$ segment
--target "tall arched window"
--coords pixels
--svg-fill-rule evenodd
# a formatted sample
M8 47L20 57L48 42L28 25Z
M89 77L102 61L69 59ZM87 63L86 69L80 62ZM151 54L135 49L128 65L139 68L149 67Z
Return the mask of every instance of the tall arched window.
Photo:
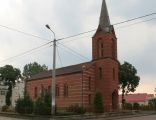
M68 85L66 84L64 84L64 97L68 97Z
M99 79L102 79L103 77L102 71L103 71L101 67L99 67Z
M98 46L97 50L98 48L98 52L99 58L105 57L104 56L104 44L101 38L100 40L99 38L98 42Z
M56 85L56 94L54 94L58 97L60 95L59 91L59 87L60 86Z
M113 68L113 80L115 80L115 68Z
M89 77L88 82L88 89L91 90L91 77Z
M115 41L116 40L112 39L112 49L111 47L112 53L112 58L115 58Z
M38 96L38 88L36 86L34 89L34 97L37 98Z

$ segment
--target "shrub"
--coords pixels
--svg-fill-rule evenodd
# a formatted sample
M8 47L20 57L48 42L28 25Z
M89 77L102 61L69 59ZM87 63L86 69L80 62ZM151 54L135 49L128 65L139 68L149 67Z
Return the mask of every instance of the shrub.
M134 111L135 110L139 110L140 106L139 103L134 103L133 106Z
M25 98L20 98L16 101L16 105L15 108L16 112L23 114L31 114L33 111L33 102L29 95L25 94L24 97Z
M10 108L9 107L8 105L4 105L3 107L2 105L2 112L8 112L6 111Z
M103 101L102 96L100 92L96 92L94 98L93 106L95 114L96 113L103 113L103 108L104 110L103 105Z
M125 103L124 105L124 109L131 110L132 110L132 106L133 107L131 103Z
M42 96L36 100L34 108L34 113L40 115L50 115L51 113L51 97L50 93L47 92L47 94L46 92L44 96Z
M86 112L85 109L77 104L73 105L72 105L67 108L67 112L69 112L75 114L84 114Z
M156 109L156 98L149 100L149 106L154 109Z

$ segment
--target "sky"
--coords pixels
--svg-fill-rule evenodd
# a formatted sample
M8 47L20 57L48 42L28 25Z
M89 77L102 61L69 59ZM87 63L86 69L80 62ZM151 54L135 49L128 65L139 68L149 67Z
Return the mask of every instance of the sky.
M56 35L56 39L62 38L91 30L96 29L98 25L102 1L103 0L34 0L1 0L0 9L0 67L9 64L22 70L25 64L36 61L40 64L46 64L50 70L52 66L52 44L49 44L41 48L36 50L29 53L18 56L17 55L42 45L54 39L53 33L44 26L48 23ZM156 14L148 17L137 20L116 26L114 26L116 34L118 41L118 59L122 64L125 60L135 66L141 79L140 80L140 84L136 92L149 93L154 93L154 88L156 88L156 73L156 57L155 53L156 49L155 45L156 43ZM57 68L62 67L74 64L90 61L92 58L92 36L94 35L95 31L76 37L68 39L64 39L57 44ZM111 23L113 24L137 17L148 14L156 12L155 6L156 2L155 0L106 0L110 17ZM41 39L18 32L16 30L22 31L36 36L39 36L45 39ZM11 59L7 58L14 57Z

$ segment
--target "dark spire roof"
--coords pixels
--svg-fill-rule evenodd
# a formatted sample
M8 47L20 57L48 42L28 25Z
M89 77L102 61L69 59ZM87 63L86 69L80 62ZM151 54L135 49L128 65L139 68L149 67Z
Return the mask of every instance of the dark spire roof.
M102 31L109 32L110 30L110 26L111 26L108 12L106 2L107 1L103 0L102 5L100 19L99 26Z

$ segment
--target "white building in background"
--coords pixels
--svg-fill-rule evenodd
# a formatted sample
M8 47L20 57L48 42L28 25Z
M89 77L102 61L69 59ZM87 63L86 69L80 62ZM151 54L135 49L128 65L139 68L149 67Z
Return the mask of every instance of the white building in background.
M17 99L20 97L23 97L24 93L24 89L25 85L24 81L19 81L21 82L16 82L16 84L12 90L12 106L15 107Z
M0 87L0 108L5 105L6 105L5 100L6 102L6 96L8 88L9 87L1 84Z

